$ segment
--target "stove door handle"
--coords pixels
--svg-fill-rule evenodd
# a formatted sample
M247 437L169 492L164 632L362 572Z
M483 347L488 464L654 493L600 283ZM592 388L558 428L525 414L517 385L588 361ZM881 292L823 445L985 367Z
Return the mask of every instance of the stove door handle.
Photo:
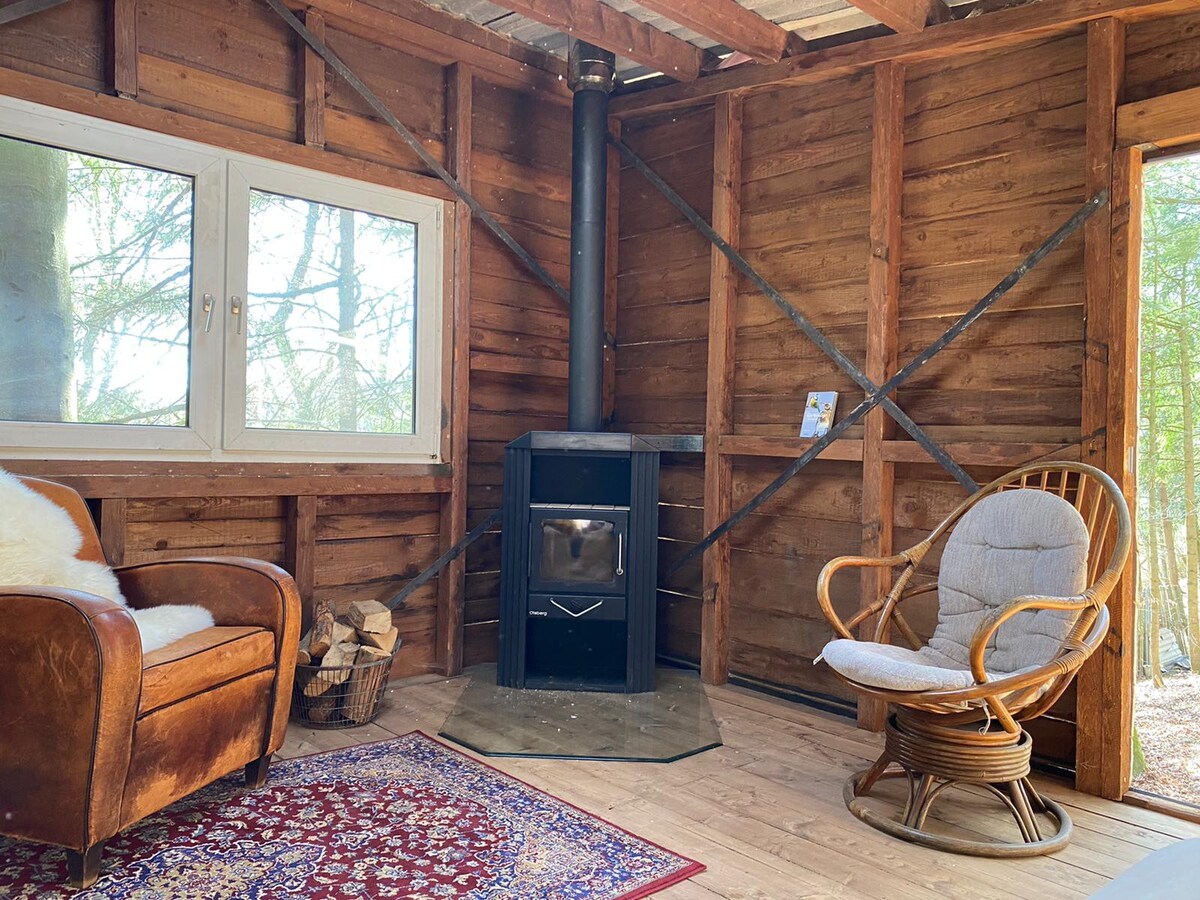
M617 553L618 557L615 571L615 575L619 577L625 575L624 563L623 533L618 532L617 539Z

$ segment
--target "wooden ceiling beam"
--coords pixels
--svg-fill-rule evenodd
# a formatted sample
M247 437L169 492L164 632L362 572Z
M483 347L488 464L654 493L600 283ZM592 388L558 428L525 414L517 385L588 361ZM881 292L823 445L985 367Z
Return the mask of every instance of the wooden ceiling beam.
M644 65L682 82L695 81L711 56L700 48L665 33L609 6L599 0L495 0L499 6L552 27L572 37L583 40Z
M943 0L848 0L851 4L884 25L899 33L910 34L922 31L930 21L945 21L949 19L949 10Z
M637 0L640 6L660 14L678 24L762 62L775 62L804 50L805 42L798 34L783 28L733 0Z
M689 84L669 85L613 97L610 113L621 118L634 117L666 109L690 106L729 91L752 93L786 84L811 84L854 73L888 60L913 63L1020 44L1032 39L1059 34L1093 20L1113 16L1128 23L1196 10L1196 0L1048 0L947 23L931 30L913 34L892 34L826 49L812 51L768 65L743 66L711 74Z
M552 55L518 43L504 36L414 0L283 0L294 13L312 9L323 15L329 28L346 32L445 65L462 62L473 67L482 78L521 89L542 92L556 101L569 102L565 63Z

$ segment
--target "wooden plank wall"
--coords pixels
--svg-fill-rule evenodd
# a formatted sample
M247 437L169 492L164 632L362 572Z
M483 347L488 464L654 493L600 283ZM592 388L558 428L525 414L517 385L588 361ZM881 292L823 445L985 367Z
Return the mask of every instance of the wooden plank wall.
M314 59L270 9L257 0L197 4L174 0L143 0L118 5L134 15L122 25L118 51L109 50L109 5L103 0L74 0L0 29L0 88L3 92L242 150L447 197L447 188L425 174L415 155L336 74L301 64ZM474 96L469 158L451 162L468 169L480 198L565 285L567 278L569 206L569 107L550 58L479 30L461 39L469 24L445 17L436 33L419 24L441 14L416 4L394 4L385 16L377 6L313 3L322 11L325 37L439 160L447 159L446 138L464 94ZM114 491L78 474L94 466L11 462L15 470L40 471L75 483L93 496L105 495L106 547L121 549L126 562L198 554L250 554L295 568L308 602L327 598L340 602L390 594L458 537L448 525L450 478L418 493L387 493L367 477L356 486L327 493L300 478L282 481L275 496L179 497L168 475L143 491L135 482ZM466 253L470 314L457 328L469 331L469 472L462 481L471 524L499 503L501 443L535 427L560 428L565 414L566 307L539 285L476 223ZM437 635L438 606L460 602L461 592L433 581L412 595L395 617L407 644L396 670L407 675L457 665L455 635ZM465 584L468 662L494 655L498 538L490 537L471 555ZM122 94L136 99L114 100L114 70L121 73ZM466 76L449 65L463 57ZM395 467L387 478L404 477L404 467ZM557 95L538 93L543 83Z
M564 430L566 423L568 323L564 303L533 277L477 222L474 228L470 344L471 358L468 515L470 526L501 505L503 444L530 430ZM477 84L474 106L473 189L480 200L565 287L569 282L570 170L570 113L564 108L541 102L534 96L495 86ZM500 540L498 530L482 538L468 551L465 595L464 660L466 664L495 660L498 622Z
M1053 36L897 66L903 82L902 177L899 247L884 247L889 264L899 266L897 355L901 364L921 350L1056 228L1085 198L1088 107L1088 40L1085 26L1074 26ZM872 196L873 74L870 68L808 84L761 88L743 95L740 249L755 266L854 359L866 360L871 234L886 233L886 222L872 222ZM1078 233L992 311L898 391L897 400L934 437L949 446L980 484L1048 450L1079 458L1081 431L1085 348L1084 240ZM871 545L871 510L864 509L862 428L856 429L732 533L730 674L848 702L854 698L813 661L830 634L815 601L815 577L826 559ZM626 330L633 311L670 304L649 326L655 335L618 351L617 420L642 429L664 416L661 430L699 432L706 387L701 376L708 319L702 313L710 256L673 231L668 206L634 179L622 183L619 321ZM748 500L806 446L795 438L808 390L838 390L843 414L862 394L758 292L743 281L736 303L733 435L721 439L723 452L734 456L733 506ZM1200 85L1200 15L1131 22L1127 27L1124 100L1139 100ZM900 432L884 435L882 456L894 470L894 489L870 500L891 511L894 546L900 550L924 536L966 493ZM707 104L623 118L623 131L664 177L706 211L695 139L664 155L670 129L691 121L696 134L713 114ZM678 577L669 606L661 604L660 653L700 658L701 583L699 567ZM682 506L664 489L663 545L678 554L678 541L700 537L698 456L692 458ZM1038 752L1066 763L1074 761L1076 701L1072 691L1039 726ZM857 609L861 585L848 577L835 587L838 606ZM909 621L928 634L936 620L929 604ZM646 243L653 245L658 266L642 278ZM661 283L668 275L686 290L671 295ZM669 485L679 466L672 460L665 475Z
M832 81L817 91L787 87L750 96L744 100L741 247L748 260L851 357L861 360L865 355L869 245L873 76L870 72ZM813 667L825 631L813 588L822 564L829 558L858 550L861 531L861 467L852 462L818 459L731 534L732 560L731 672L842 698L849 695L822 667ZM809 390L834 390L849 398L854 383L753 286L743 280L737 300L734 379L734 433L739 436L795 437ZM787 463L782 459L739 455L734 462L734 508L766 486ZM846 439L862 439L862 426L853 427Z

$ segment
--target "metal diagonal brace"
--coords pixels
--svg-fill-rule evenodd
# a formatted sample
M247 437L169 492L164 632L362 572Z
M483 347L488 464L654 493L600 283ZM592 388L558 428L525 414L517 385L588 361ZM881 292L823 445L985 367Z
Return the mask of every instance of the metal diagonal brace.
M402 589L383 604L394 610L399 608L407 597L438 574L442 569L459 556L475 541L500 521L502 510L496 509L488 517L477 525L455 544L440 556L429 566L415 577Z
M0 8L0 25L4 25L63 4L68 0L15 0L17 1Z
M1093 196L1015 269L1004 278L938 338L859 404L824 436L819 439L770 484L718 526L671 567L665 574L669 577L700 555L778 491L781 487L868 412L972 324L1023 278L1039 263L1076 231L1097 211L1108 203L1109 196L1106 188Z
M319 56L334 69L409 146L425 165L439 177L471 210L486 227L520 259L522 263L564 302L569 304L569 295L567 291L426 148L420 140L395 116L381 99L319 38L311 31L279 0L264 0Z
M610 134L608 139L630 163L718 249L780 309L844 372L869 394L878 391L878 386L849 358L775 288L735 249L716 232L706 220L621 140ZM943 448L939 445L889 397L885 396L878 401L897 423L968 491L975 491L979 486L953 459Z

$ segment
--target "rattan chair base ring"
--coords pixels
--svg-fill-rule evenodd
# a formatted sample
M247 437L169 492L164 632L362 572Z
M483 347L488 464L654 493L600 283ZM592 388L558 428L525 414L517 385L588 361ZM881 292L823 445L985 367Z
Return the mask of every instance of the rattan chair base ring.
M1028 780L1032 741L1024 731L1004 742L992 731L979 743L963 743L967 733L941 734L945 729L923 729L920 719L909 714L888 719L886 749L874 766L854 774L845 784L843 794L847 808L863 822L894 837L942 851L997 858L1031 857L1056 852L1069 844L1073 825L1069 816L1059 804L1038 794ZM1021 840L974 840L933 833L924 827L934 803L959 784L978 785L996 797L1014 819ZM906 806L898 820L869 807L862 801L880 779L907 777L909 789ZM1051 836L1043 837L1036 815L1044 812L1056 821L1057 829Z

